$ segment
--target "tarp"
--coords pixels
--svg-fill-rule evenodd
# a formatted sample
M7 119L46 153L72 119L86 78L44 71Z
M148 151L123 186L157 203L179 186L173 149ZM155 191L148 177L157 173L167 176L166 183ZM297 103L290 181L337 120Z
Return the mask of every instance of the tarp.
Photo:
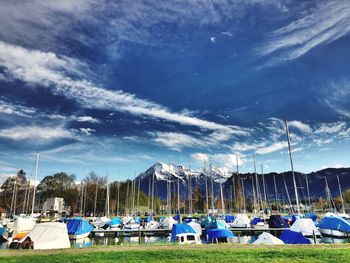
M31 231L34 227L36 223L35 224L35 219L34 219L30 217L17 217L12 227L13 231L12 237L14 237L18 234L20 233L27 232Z
M222 220L218 220L214 218L209 224L209 225L206 226L207 229L223 229L228 227L224 221Z
M235 219L233 223L232 222L231 227L250 227L250 221L247 215L248 214L243 213L241 214L237 214Z
M289 226L287 220L280 215L271 215L269 221L268 219L269 228L289 228Z
M262 219L258 217L254 217L251 222L252 225L255 225L260 222L264 222Z
M171 242L175 242L176 240L176 235L186 233L191 233L196 234L195 230L193 230L193 228L187 224L174 224L172 229L171 238Z
M219 238L230 238L234 237L234 235L229 229L225 229L225 228L223 229L209 229L207 232L207 240L208 242L212 242L214 239Z
M153 220L152 216L148 216L145 218L145 222L148 222L146 223L153 221Z
M108 224L111 226L121 225L122 223L121 219L117 217L114 217Z
M28 237L33 241L34 245L34 249L57 249L70 248L70 243L67 228L64 223L54 222L49 222L45 223L41 223L36 225L34 229L27 234L22 240L20 240L21 243Z
M308 218L298 218L290 228L290 230L297 232L300 232L305 236L321 235L318 229L316 227L312 219Z
M174 224L176 224L175 218L174 220L171 216L168 217L164 218L161 223L162 227L168 229L170 229L171 230Z
M133 221L133 218L128 215L122 218L122 220L123 225L124 225L128 224L132 219Z
M136 224L140 224L141 222L141 218L140 217L136 217L135 216L134 221Z
M318 217L317 216L316 214L312 213L308 213L304 215L305 218L309 218L313 220L311 221L316 221Z
M192 221L188 223L187 223L194 231L195 229L195 231L198 235L202 235L202 229L200 224L196 222Z
M225 222L228 223L233 223L235 219L235 216L231 215L226 215L225 218Z
M173 219L179 222L180 222L181 218L181 216L182 215L178 214L174 216Z
M92 231L93 229L92 225L88 224L90 223L84 219L79 218L75 218L73 219L69 219L67 222L67 224L68 234L72 234L79 235L87 233Z
M319 228L326 229L336 230L344 232L350 233L350 223L348 222L344 219L340 217L336 216L327 216L322 219L322 220L318 225Z
M271 245L280 244L284 244L284 242L278 238L267 232L263 232L263 233L259 235L257 240L256 240L251 244L256 244Z
M311 241L304 237L301 233L290 230L284 230L280 238L285 244L311 244Z
M216 219L210 216L207 216L201 220L201 225L206 228L208 226L209 226L213 219Z

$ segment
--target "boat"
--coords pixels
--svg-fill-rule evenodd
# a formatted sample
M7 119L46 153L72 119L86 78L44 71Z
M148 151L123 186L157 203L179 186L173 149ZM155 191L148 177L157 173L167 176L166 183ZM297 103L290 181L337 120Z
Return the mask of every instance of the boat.
M75 218L73 219L69 219L67 222L67 227L70 240L71 239L81 239L87 237L93 229L93 227L89 222L84 219L80 218Z
M160 228L163 229L167 229L172 230L173 225L176 224L177 221L172 217L170 216L163 218L161 222L160 223Z
M230 226L234 228L248 228L252 225L250 225L250 221L247 215L248 214L242 213L238 214L237 214L235 219L233 223Z
M317 228L311 218L298 218L293 224L290 228L290 230L302 233L302 235L306 237L321 236L321 234L319 230Z
M105 217L100 217L96 218L92 224L94 224L92 225L98 229L99 228L103 228L107 225L108 226L111 221L112 220L108 218L104 216Z
M264 220L259 217L254 217L251 221L251 225L253 228L260 229L264 229L269 227L267 226L269 225L265 224Z
M208 229L206 233L207 235L207 242L210 243L236 243L236 240L234 234L229 229L225 228L216 228L214 229Z
M281 235L280 238L285 244L311 244L311 241L302 235L302 233L290 230L291 229L286 229L288 230L284 230Z
M256 240L251 244L258 245L277 245L284 244L284 242L280 239L267 232L263 232L263 233L259 235L257 240Z
M200 224L194 221L190 221L192 222L186 223L187 224L200 236L202 235L202 228Z
M112 229L121 229L122 225L122 220L121 222L120 218L116 217L115 216L112 220L107 223L107 227L108 226Z
M195 231L192 227L185 223L181 224L174 224L172 229L171 238L171 242L173 242L181 244L199 244L201 243L200 236Z
M323 236L324 235L335 237L348 237L348 235L350 231L350 224L348 221L341 217L337 215L333 215L329 216L325 216L322 220L318 225L319 230Z
M32 230L24 237L20 241L15 240L10 244L10 248L31 248L35 250L54 249L59 249L70 248L70 243L67 228L64 223L56 222L48 222L46 223L41 223L36 225L33 230Z
M10 241L15 240L19 240L23 238L25 236L34 228L36 224L35 219L34 219L31 217L17 217L14 222L11 228L12 235Z
M280 215L271 215L268 221L269 228L289 228L289 226L288 222L285 218Z

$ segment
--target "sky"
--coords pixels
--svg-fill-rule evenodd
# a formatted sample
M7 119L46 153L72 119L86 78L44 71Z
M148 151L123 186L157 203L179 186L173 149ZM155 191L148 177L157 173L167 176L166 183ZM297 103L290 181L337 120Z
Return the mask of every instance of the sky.
M262 166L265 172L290 170L283 119L288 119L295 170L302 172L316 171L328 167L349 167L350 138L350 59L350 5L347 0L325 1L275 0L134 0L106 1L98 0L12 1L0 0L0 179L4 179L23 168L30 177L34 172L36 151L40 152L38 180L61 171L76 175L78 181L92 171L102 176L108 175L112 180L132 178L158 161L201 169L206 162L233 172L236 168L236 154L241 172L253 172L253 155L255 155L258 173Z

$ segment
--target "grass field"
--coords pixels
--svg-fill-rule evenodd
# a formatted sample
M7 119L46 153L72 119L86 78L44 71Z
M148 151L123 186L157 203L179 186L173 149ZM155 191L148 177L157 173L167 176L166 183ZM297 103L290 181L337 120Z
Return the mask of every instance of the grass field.
M227 262L266 262L286 262L290 263L295 262L350 262L350 245L320 245L298 246L272 246L216 245L207 245L203 246L147 246L113 247L99 247L83 249L72 249L61 251L4 251L0 252L0 262L29 262L33 263L38 262L58 262L62 263L71 262L176 262L212 262L216 263Z

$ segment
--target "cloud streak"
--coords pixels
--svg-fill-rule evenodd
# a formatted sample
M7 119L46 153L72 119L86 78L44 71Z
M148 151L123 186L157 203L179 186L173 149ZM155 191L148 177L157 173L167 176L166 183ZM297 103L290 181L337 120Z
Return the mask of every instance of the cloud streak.
M38 85L48 87L55 95L62 95L68 98L77 101L82 107L89 108L118 111L140 116L145 116L155 118L208 130L217 130L230 135L249 135L248 131L237 126L228 126L190 116L172 112L160 105L143 99L138 98L134 95L118 90L114 91L105 89L97 86L88 80L80 77L84 75L79 69L85 65L79 61L65 57L59 57L55 54L50 52L43 52L36 50L29 50L21 47L0 42L0 64L4 67L7 74L14 78L21 80L34 86ZM77 79L73 79L71 75L76 75Z
M309 13L285 26L278 29L269 34L265 43L258 48L258 53L263 56L270 55L275 57L271 63L274 64L296 59L304 55L314 48L330 43L350 33L350 6L348 0L336 0L334 1L320 1L318 5Z

